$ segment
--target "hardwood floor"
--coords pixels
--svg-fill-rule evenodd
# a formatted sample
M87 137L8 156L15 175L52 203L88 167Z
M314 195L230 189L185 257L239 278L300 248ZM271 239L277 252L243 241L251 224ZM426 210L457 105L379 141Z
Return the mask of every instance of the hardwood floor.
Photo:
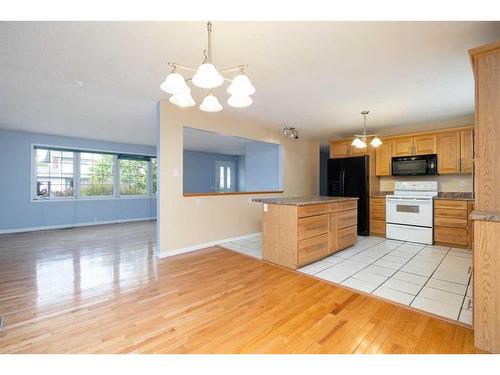
M155 259L154 222L144 222L0 236L0 314L5 316L4 328L0 335L0 353L474 353L473 331L404 308L216 247L160 260Z

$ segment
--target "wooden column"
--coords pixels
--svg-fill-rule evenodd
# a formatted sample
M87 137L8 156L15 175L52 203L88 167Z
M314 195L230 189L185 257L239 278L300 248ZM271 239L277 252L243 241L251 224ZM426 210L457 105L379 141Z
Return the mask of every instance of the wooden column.
M475 188L475 210L473 214L474 221L473 272L474 289L473 294L473 317L475 346L481 349L495 353L500 353L500 222L494 221L500 214L500 154L499 150L500 140L500 42L476 48L469 51L472 62L475 80L475 95L476 101L475 120L476 124L474 145L475 151L474 165L475 169L474 184Z

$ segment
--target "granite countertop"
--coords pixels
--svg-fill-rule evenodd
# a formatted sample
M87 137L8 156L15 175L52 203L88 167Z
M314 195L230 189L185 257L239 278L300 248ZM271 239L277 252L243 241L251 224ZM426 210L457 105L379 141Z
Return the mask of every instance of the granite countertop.
M435 199L446 200L461 200L474 201L474 199L471 192L439 192L437 197L435 197ZM383 198L387 196L385 195L391 195L395 193L392 191L382 191L380 192L373 192L370 196L374 198Z
M266 204L289 205L297 206L330 203L358 200L360 198L354 197L340 197L318 196L314 196L310 197L294 197L272 198L255 198L251 200L254 202L258 202Z
M437 199L446 200L463 200L474 201L474 199L471 192L439 192L438 195Z
M499 212L479 211L472 211L470 215L470 219L478 221L487 221L500 222L500 214Z

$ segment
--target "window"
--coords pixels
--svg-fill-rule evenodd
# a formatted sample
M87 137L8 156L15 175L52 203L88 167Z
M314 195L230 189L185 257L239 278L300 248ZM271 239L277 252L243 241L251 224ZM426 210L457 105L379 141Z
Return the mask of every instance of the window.
M217 191L222 192L235 192L235 177L233 172L235 169L235 163L230 161L215 161L216 175L216 181Z
M113 172L114 156L110 154L90 153L80 153L80 196L100 196L113 195L113 184L114 174Z
M74 152L60 150L56 150L44 148L36 148L36 196L40 198L48 198L46 197L56 198L73 197L74 168Z
M143 160L122 159L119 159L120 177L120 195L146 195L147 189L147 161Z
M143 155L113 153L105 151L73 150L60 147L43 146L33 145L32 150L32 199L37 200L60 199L71 199L100 197L105 198L114 198L139 196L144 197L157 195L157 158Z
M151 186L151 190L153 195L156 195L157 191L157 159L155 158L151 158L151 181L152 185Z

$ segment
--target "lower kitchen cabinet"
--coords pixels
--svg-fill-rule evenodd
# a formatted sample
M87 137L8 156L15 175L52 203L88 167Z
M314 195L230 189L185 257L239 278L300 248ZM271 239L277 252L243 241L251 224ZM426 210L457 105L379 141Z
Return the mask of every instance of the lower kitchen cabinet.
M434 199L434 242L439 245L443 245L467 248L472 247L472 226L468 217L473 203L463 200L446 200Z
M379 236L385 237L386 233L386 211L385 198L379 197L371 197L370 200L370 235Z
M286 267L295 269L317 261L329 255L353 245L357 242L357 198L332 198L331 202L320 204L297 205L293 203L287 204L278 204L268 203L264 210L263 223L263 256L264 260Z

